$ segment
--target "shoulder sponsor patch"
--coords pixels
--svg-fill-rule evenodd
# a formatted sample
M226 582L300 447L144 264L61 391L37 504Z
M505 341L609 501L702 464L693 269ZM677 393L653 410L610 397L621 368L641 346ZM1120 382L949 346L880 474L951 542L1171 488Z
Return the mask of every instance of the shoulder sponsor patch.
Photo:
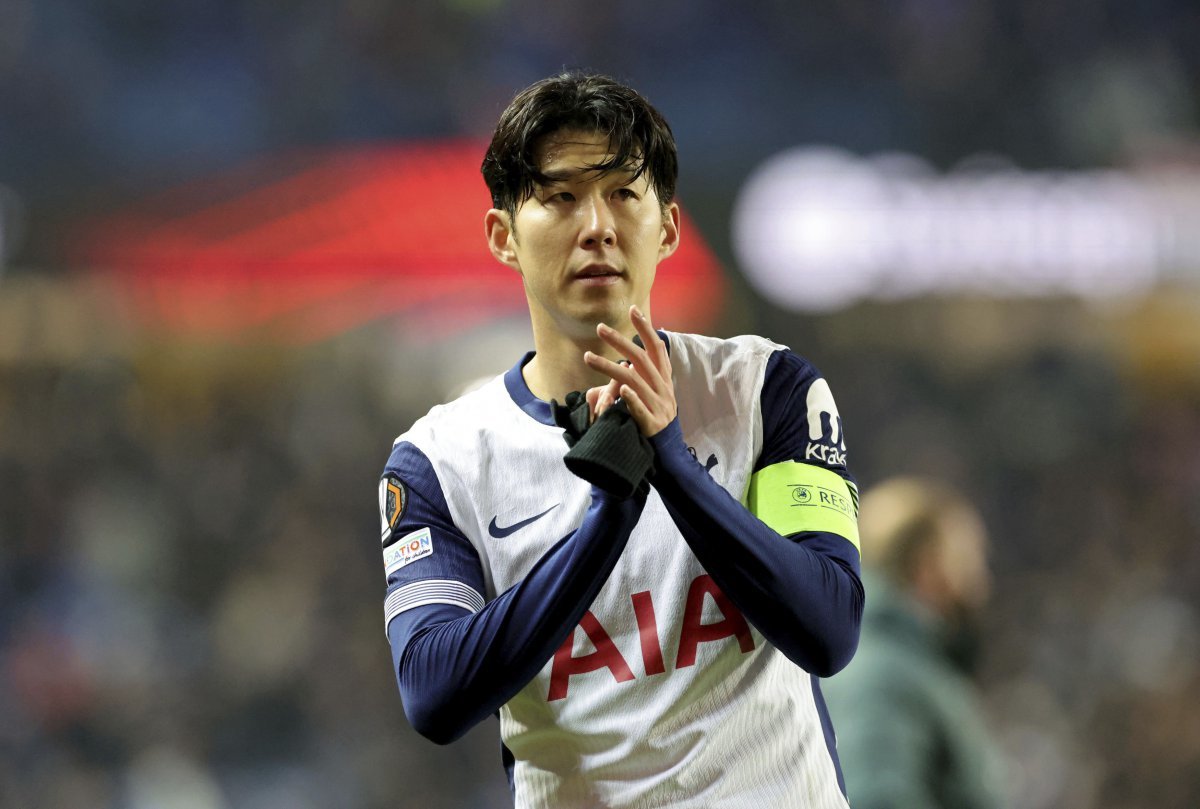
M829 386L825 378L818 378L810 385L806 398L809 441L805 449L804 460L819 462L828 466L839 467L846 467L846 446L842 429L842 421Z
M378 494L381 524L381 541L384 546L388 545L392 538L394 530L405 510L407 499L407 493L403 483L397 476L388 473L379 482Z
M433 551L431 531L427 526L403 537L398 541L383 549L383 559L385 566L385 575L389 575L398 570L419 559L432 555Z

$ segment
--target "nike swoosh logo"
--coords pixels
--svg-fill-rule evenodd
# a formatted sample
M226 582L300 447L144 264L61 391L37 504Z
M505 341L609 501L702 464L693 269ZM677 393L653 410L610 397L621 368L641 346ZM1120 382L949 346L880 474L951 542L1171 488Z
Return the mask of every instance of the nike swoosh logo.
M494 516L488 527L489 534L495 538L503 538L508 536L523 528L544 516L554 509L560 504L554 504L553 506L538 514L520 521L509 526L503 527L499 527Z

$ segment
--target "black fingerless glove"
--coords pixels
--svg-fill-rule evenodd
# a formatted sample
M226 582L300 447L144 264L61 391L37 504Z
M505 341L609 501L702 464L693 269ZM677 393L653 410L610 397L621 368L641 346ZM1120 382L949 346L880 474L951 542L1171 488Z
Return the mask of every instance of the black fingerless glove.
M564 430L564 438L569 448L573 447L576 443L589 429L590 409L586 401L585 394L579 391L572 391L565 396L565 404L560 404L555 400L551 400L551 411L555 423Z
M648 440L642 435L623 401L616 402L589 426L588 422L589 408L582 393L576 391L567 394L565 406L551 402L555 422L564 429L564 439L570 448L564 458L565 465L575 475L618 497L626 498L638 491L648 491L648 475L652 473L655 453Z
M608 492L625 499L643 487L648 487L647 476L653 467L654 455L653 448L639 430L624 402L619 401L607 409L565 455L564 462L572 473Z

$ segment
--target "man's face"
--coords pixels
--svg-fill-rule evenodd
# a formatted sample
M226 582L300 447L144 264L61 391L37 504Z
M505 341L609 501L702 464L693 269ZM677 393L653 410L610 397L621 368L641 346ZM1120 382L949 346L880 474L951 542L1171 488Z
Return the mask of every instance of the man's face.
M663 207L645 175L634 180L632 170L616 170L602 175L585 167L602 162L609 156L607 138L587 131L565 130L545 137L537 152L540 169L552 179L545 185L535 186L533 195L521 203L511 223L503 212L492 209L486 219L489 242L493 255L522 274L535 330L553 328L570 337L595 337L595 325L601 320L619 329L627 324L629 306L635 304L649 314L649 295L658 262L673 252L678 242L679 208L673 203Z
M951 511L942 515L943 533L937 544L936 558L946 583L947 594L954 609L966 613L978 613L983 609L991 592L991 574L988 566L986 532L982 524L974 514Z

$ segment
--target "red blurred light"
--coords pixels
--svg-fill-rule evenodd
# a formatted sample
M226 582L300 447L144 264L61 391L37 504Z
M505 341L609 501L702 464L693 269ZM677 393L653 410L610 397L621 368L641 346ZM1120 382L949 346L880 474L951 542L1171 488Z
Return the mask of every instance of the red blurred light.
M84 265L114 275L130 297L142 325L195 337L298 343L318 341L385 317L413 317L461 328L524 311L525 301L519 278L492 258L486 249L482 220L491 203L477 167L485 146L474 141L449 141L356 148L275 158L224 176L182 187L123 212L85 224L76 243L75 259ZM724 282L716 259L685 215L682 247L658 272L655 296L656 320L668 329L706 330L719 312Z

